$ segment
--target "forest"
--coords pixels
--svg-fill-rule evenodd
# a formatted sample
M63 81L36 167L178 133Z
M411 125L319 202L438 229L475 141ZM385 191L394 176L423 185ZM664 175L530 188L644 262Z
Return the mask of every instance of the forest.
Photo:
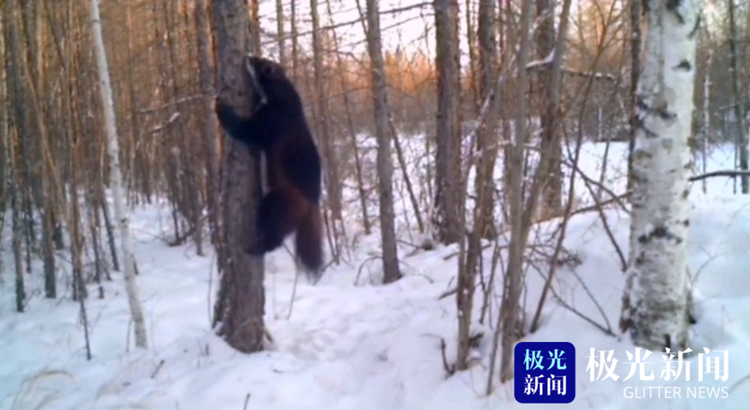
M747 237L750 233L749 53L750 7L735 0L385 0L0 0L0 345L7 358L0 374L0 409L151 408L521 408L518 385L530 387L513 352L522 342L570 342L574 348L569 404L578 408L745 408L750 396L750 360L739 353L750 338ZM303 113L321 160L320 231L324 260L318 281L303 275L291 234L280 248L259 256L247 250L260 237L261 205L277 160L230 136L217 117L219 99L261 117L265 83L257 83L248 55L276 62L301 97ZM295 160L279 165L289 173L302 174L305 161L294 144ZM683 392L683 396L637 396L651 387ZM688 366L685 375L663 367L661 359ZM652 364L655 378L644 378L642 359Z

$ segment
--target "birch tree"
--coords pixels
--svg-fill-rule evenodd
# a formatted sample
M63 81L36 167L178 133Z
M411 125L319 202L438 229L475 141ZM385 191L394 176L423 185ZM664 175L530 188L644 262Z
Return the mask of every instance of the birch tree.
M620 327L623 331L628 330L635 344L653 350L669 347L674 350L682 350L688 346L690 298L687 270L686 249L689 221L689 187L688 176L691 158L688 142L691 133L696 45L700 23L699 0L668 1L660 0L648 0L647 7L648 28L645 43L646 57L638 88L636 109L637 119L636 141L633 156L633 189L631 231L631 251Z
M132 252L128 217L125 213L123 201L124 196L119 156L119 148L112 92L110 81L108 64L103 40L98 0L91 0L91 18L95 52L97 63L107 142L108 153L110 157L110 174L115 216L117 221L120 234L125 285L131 314L134 324L136 347L147 348L147 341L144 317L138 293L134 270L135 264Z

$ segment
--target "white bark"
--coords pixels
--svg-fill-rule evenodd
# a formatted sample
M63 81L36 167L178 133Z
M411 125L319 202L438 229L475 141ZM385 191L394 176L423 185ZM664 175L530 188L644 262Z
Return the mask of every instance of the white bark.
M122 256L124 271L124 277L129 306L134 324L136 347L147 348L147 342L144 317L142 308L138 295L138 291L134 273L134 264L129 229L129 220L124 211L122 180L119 157L119 149L112 92L106 55L102 33L98 0L91 0L91 13L92 27L100 84L100 89L104 114L110 161L111 184L113 193L114 211L121 237Z
M656 350L669 346L674 350L687 348L688 339L688 321L689 295L686 259L686 250L689 220L688 180L691 158L688 141L690 135L693 104L696 40L699 24L699 0L648 0L648 32L645 43L646 59L638 90L636 143L633 156L634 189L633 194L632 231L633 236L628 275L629 293L626 293L623 323L629 327L634 344Z

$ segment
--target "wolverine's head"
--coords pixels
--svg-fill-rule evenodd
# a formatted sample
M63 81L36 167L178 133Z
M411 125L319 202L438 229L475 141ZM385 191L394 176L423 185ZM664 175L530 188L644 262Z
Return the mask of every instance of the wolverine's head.
M284 76L285 72L284 68L278 63L269 59L248 54L246 57L246 64L248 71L253 73L250 75L255 75L258 80L268 80L279 75Z
M252 85L255 91L257 102L260 106L273 102L277 102L288 98L289 89L292 88L291 82L287 77L283 66L276 62L259 56L247 55L245 59L245 65Z

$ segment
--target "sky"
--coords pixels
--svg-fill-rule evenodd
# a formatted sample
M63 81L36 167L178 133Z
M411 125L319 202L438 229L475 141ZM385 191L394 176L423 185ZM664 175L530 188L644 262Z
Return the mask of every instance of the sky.
M381 16L381 28L384 51L394 51L398 48L408 53L418 51L434 57L435 44L433 27L434 23L431 1L419 0L378 0ZM356 19L360 16L356 0L336 0L322 1L318 0L322 26L339 25L335 30L341 52L366 53L366 46L362 23ZM265 0L260 3L260 18L263 31L276 34L276 19L275 0ZM468 64L468 44L466 36L466 0L459 0L459 20L461 40L461 62L463 67ZM310 2L307 0L297 1L297 13L300 17L297 30L309 33L311 27L310 16ZM286 18L285 31L290 32L290 0L284 0L284 10ZM572 0L571 13L574 17L587 0ZM470 0L472 14L476 14L478 7L478 0ZM299 40L304 44L309 44L311 36L307 35ZM389 10L406 9L397 13L388 13ZM366 0L358 0L364 10ZM422 3L422 7L408 8ZM329 3L331 8L331 14L327 13ZM569 29L575 30L575 23Z
M434 34L432 30L434 19L430 3L420 0L380 0L382 38L384 51L395 51L399 46L404 51L422 51L434 56ZM333 24L341 24L335 30L341 52L366 53L366 46L362 23L356 20L360 17L356 1L348 0L330 0ZM266 0L261 2L259 10L262 28L268 32L276 33L276 13L274 0ZM298 30L309 31L311 26L309 15L310 7L309 1L297 1L297 12L301 19ZM326 2L320 2L321 26L331 26L331 21ZM290 1L285 0L286 31L290 31ZM411 9L396 13L386 13L390 10L406 8L426 2L424 7ZM460 31L465 32L465 16L461 16ZM462 35L462 55L468 48L466 41ZM311 36L305 36L301 43L309 43ZM360 0L363 10L365 6L365 0ZM351 24L342 24L346 22L354 22ZM425 37L426 30L430 34Z

